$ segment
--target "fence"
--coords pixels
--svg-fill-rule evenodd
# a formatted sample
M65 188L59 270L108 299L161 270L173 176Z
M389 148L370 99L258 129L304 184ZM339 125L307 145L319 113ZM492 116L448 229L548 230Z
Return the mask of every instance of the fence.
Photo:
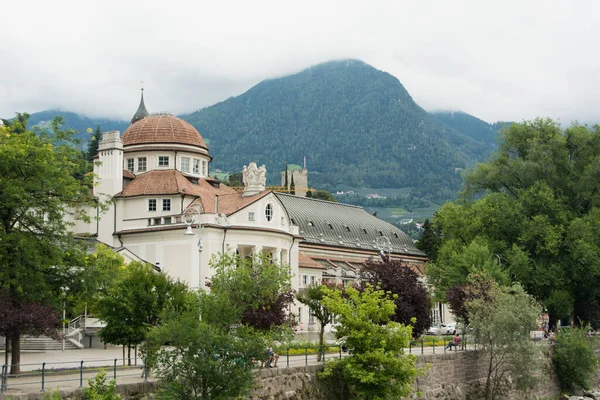
M147 374L143 365L124 365L137 360L131 359L113 358L115 359L98 359L75 361L31 363L18 365L24 371L17 375L9 374L10 365L2 365L0 376L0 396L4 395L9 387L22 387L26 389L31 387L42 392L49 388L54 388L58 385L74 388L83 388L86 381L100 372L105 371L108 378L117 381L126 377L136 377L141 381L147 381Z
M108 379L114 379L117 383L122 382L124 378L138 382L147 381L148 375L143 365L137 366L137 359L119 358L89 360L20 364L21 369L25 371L18 375L9 375L10 365L2 365L0 377L0 396L6 393L6 389L15 387L43 391L55 388L59 383L61 387L83 388L88 379L92 378L102 370L106 371ZM314 346L278 347L277 367L292 367L322 363L332 358L339 358L352 354L352 348L346 349L340 344L327 345L323 347ZM451 339L444 337L423 336L417 340L411 341L409 347L405 349L405 353L417 355L432 354L441 354L452 351L463 350L476 350L476 346L469 345L467 336L462 338L460 345L449 349L448 345ZM255 364L257 368L267 367L264 362ZM126 362L135 362L134 366L125 366ZM318 362L318 353L321 353L321 358Z

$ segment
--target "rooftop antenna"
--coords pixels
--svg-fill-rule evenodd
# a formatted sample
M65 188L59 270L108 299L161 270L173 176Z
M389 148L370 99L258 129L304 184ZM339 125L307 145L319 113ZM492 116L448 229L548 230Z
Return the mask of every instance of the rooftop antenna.
M306 169L306 156L304 156L304 169Z

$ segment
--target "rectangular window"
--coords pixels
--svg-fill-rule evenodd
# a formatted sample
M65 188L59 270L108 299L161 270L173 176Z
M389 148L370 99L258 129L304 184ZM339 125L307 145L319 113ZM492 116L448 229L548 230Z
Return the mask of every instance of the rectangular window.
M255 221L255 213L253 212L249 212L248 215L248 220L251 221Z
M298 307L298 322L301 323L303 322L302 313L302 307Z
M315 276L311 276L310 278L311 284L315 285L313 284L315 284L316 278Z
M164 220L164 224L171 224L172 222L172 217L165 217Z
M171 209L171 200L169 199L163 199L162 202L162 210L165 211L170 211Z
M190 158L186 157L182 157L181 160L181 171L184 172L189 172L190 166Z
M142 172L146 171L147 165L147 161L146 157L139 157L137 160L137 171Z
M303 275L303 285L307 285L308 283L308 277L307 275Z
M169 157L167 156L159 156L158 159L158 166L164 167L165 166L169 166Z
M154 218L154 225L160 225L161 223L161 218Z
M312 309L309 308L309 319L308 323L310 324L314 324L315 322L315 316L312 310Z
M195 174L199 174L200 172L200 160L196 159L194 159L193 162L193 171L191 171Z
M207 161L203 160L202 163L202 174L203 176L207 176Z
M127 170L132 171L134 171L134 159L132 158L128 158L127 161Z
M156 211L157 205L157 200L155 199L149 199L148 202L148 211Z

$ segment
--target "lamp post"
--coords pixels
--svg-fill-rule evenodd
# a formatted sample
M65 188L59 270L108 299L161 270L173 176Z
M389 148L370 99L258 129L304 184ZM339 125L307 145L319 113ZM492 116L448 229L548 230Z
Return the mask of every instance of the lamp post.
M389 238L385 236L379 236L376 240L376 245L380 252L380 255L384 261L386 256L385 251L387 251L387 258L390 258L391 254L392 248L391 242Z
M197 283L199 291L201 288L201 255L203 247L202 238L202 226L200 222L200 212L195 208L189 208L183 213L182 218L183 222L188 226L184 234L190 236L196 235L193 229L193 225L197 223L198 229L198 240L197 244L199 261L198 262L198 281Z

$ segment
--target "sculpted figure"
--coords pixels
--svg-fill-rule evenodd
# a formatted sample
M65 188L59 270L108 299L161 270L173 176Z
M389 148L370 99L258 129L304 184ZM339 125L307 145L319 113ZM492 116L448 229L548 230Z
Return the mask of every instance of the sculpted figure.
M266 186L266 173L267 171L265 165L263 165L259 168L258 169L258 181L257 183L262 186Z

